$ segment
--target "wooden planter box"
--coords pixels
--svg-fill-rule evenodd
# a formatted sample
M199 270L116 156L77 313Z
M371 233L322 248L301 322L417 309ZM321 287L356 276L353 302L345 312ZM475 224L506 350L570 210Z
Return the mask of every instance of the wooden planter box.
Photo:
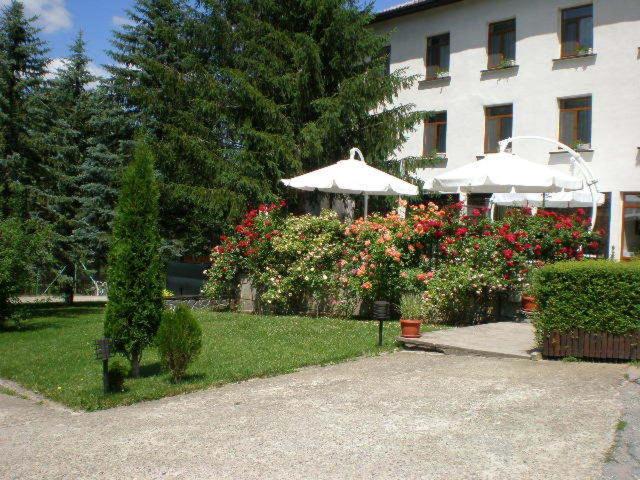
M543 357L555 358L571 356L578 358L586 358L612 360L640 360L640 331L634 334L620 335L605 333L590 333L579 330L569 332L553 332L543 339L542 348Z

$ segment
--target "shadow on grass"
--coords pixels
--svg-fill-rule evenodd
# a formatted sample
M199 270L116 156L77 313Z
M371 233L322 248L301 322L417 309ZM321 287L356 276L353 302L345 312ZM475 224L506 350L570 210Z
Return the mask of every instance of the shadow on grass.
M140 366L140 378L144 378L156 376L165 373L163 368L160 362L153 362L155 363L145 364Z
M0 333L23 332L27 332L34 331L51 329L52 330L57 330L63 328L59 323L47 321L32 321L31 319L21 320L19 324L12 323L4 326L0 328Z
M83 303L85 304L63 305L64 304L54 305L48 304L23 306L22 309L29 317L48 318L46 317L65 318L70 318L87 315L99 314L103 312L104 308L103 304L98 305Z

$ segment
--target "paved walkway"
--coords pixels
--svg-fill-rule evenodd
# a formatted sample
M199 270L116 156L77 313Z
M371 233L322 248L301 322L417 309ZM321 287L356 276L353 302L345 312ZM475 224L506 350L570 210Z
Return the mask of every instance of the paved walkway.
M259 379L171 398L94 413L74 413L58 410L16 397L0 395L0 476L4 478L141 478L328 479L338 478L469 479L600 479L605 458L614 440L614 430L621 413L620 392L625 367L620 365L554 362L444 355L425 352L400 352L379 357L362 359L328 367L316 367L273 378Z
M420 338L414 339L398 338L408 346L418 346L443 352L449 354L472 354L495 357L530 358L535 346L534 327L529 323L499 322L480 325L439 330L422 334Z

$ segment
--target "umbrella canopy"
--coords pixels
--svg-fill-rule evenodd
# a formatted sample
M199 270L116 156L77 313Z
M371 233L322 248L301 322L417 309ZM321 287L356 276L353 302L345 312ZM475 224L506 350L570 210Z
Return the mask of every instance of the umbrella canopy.
M425 185L426 189L448 193L545 193L578 190L583 188L583 181L578 178L541 164L532 162L512 153L501 152L493 154L487 154L483 159L439 175Z
M545 194L543 203L543 194L535 194L499 193L493 194L490 200L492 204L504 206L522 206L541 207L552 208L568 208L591 207L593 203L591 192L585 189L574 191ZM601 193L597 193L596 202L599 207L605 203L605 196Z
M351 149L350 159L339 161L332 165L289 179L280 180L286 185L300 190L311 191L318 191L330 193L374 195L417 195L419 190L416 186L366 164L359 149ZM360 155L360 160L355 159L356 154Z

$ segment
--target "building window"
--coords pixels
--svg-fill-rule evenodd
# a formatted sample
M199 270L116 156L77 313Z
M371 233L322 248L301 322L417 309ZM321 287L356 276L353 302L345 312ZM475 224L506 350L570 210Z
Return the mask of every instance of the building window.
M427 65L426 78L431 79L438 78L438 76L449 72L450 46L450 37L449 33L427 38Z
M516 21L514 19L490 24L489 29L488 56L488 68L495 68L511 66L515 64L516 36L515 38L516 28Z
M622 243L622 257L628 259L635 257L640 257L640 193L626 193L623 198L623 220Z
M512 136L513 112L513 105L505 105L501 106L485 107L485 153L493 153L498 152L499 148L498 142Z
M593 47L593 5L587 5L579 7L567 9L562 11L562 23L561 40L562 44L561 53L563 57L568 57L590 53Z
M435 154L446 153L447 112L437 112L429 117L425 122L424 135L423 155L427 156Z
M592 102L590 96L584 97L564 99L560 99L560 136L559 140L563 143L571 147L584 148L590 148L591 140L591 124L592 120L591 107Z

